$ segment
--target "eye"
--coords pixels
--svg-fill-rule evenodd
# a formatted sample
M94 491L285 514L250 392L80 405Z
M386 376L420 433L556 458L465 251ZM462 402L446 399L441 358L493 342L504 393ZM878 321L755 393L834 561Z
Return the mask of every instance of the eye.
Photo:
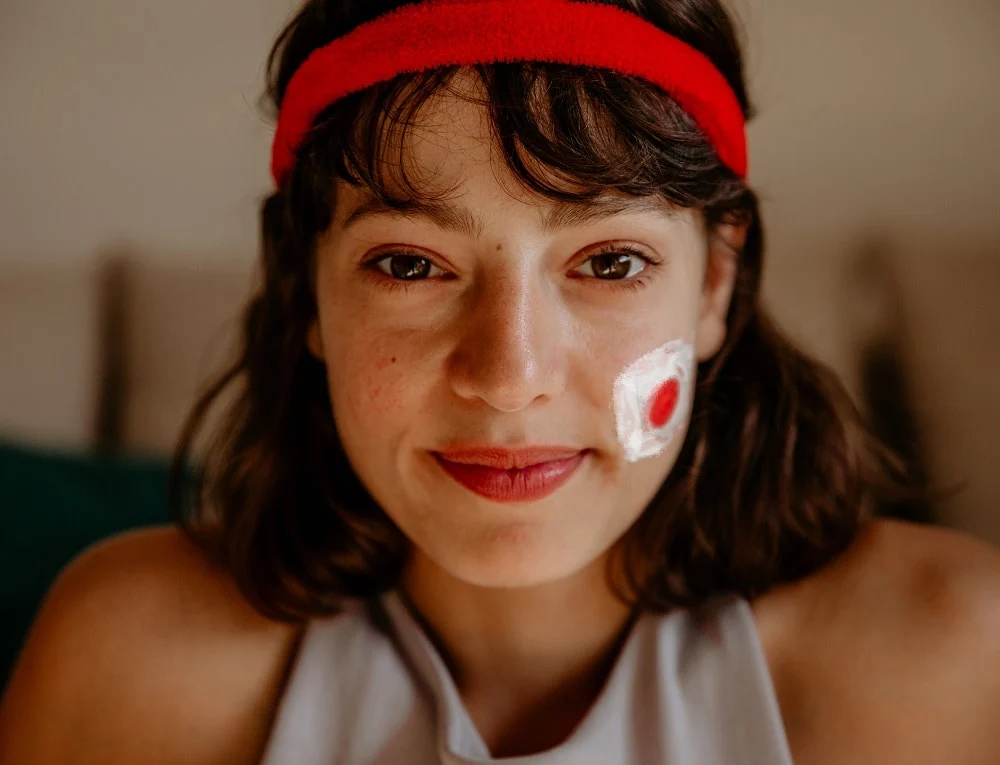
M577 271L577 275L593 279L610 288L627 288L632 291L644 288L652 274L663 263L656 256L627 245L608 245L592 254ZM415 251L396 250L379 254L362 264L362 268L384 288L391 291L400 290L409 291L425 284L430 284L433 277L448 279L455 277L434 264L431 259Z
M582 267L585 276L589 276L606 281L617 281L633 279L655 261L637 250L624 246L617 245L608 247L589 257ZM585 273L588 268L591 273Z
M368 262L366 266L376 270L393 279L403 281L419 281L445 273L427 258L417 254L402 252L394 252L382 255Z

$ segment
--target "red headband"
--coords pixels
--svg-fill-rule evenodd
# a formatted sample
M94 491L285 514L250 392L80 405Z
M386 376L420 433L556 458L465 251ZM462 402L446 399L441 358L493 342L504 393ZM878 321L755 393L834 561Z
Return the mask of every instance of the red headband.
M713 145L722 162L743 179L747 174L747 151L744 115L740 104L725 78L702 53L639 17L620 8L573 0L429 0L404 6L360 26L343 37L313 52L291 79L282 103L272 150L272 174L279 187L295 163L295 152L319 114L334 101L405 72L416 72L442 66L515 61L539 61L596 67L642 78L661 87L695 120Z

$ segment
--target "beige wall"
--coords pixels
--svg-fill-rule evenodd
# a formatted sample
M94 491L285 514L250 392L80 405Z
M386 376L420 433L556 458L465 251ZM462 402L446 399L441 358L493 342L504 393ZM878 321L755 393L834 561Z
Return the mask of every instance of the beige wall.
M88 259L111 244L131 243L138 247L174 251L194 257L210 252L253 251L256 233L255 200L267 187L267 149L270 127L257 111L265 55L274 35L294 5L285 0L6 0L0 3L0 186L0 258L26 258L62 261Z
M751 40L750 71L761 113L752 131L753 178L770 200L770 218L780 256L796 256L812 237L847 239L860 227L885 226L902 229L996 236L1000 177L1000 87L1000 47L996 43L1000 6L991 0L742 0Z

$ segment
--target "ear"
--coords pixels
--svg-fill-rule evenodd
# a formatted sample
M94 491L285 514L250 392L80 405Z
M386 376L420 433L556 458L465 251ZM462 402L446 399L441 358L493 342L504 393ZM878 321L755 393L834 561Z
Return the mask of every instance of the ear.
M696 347L698 362L707 361L722 349L727 333L727 318L734 290L740 256L746 243L748 223L719 222L708 233L708 250L703 292L701 298Z
M306 334L306 344L311 354L318 360L325 363L325 358L323 350L322 339L320 329L319 318L315 317L310 324Z

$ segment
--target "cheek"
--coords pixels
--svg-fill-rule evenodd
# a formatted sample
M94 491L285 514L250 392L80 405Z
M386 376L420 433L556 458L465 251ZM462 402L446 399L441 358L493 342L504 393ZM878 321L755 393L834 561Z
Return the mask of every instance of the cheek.
M354 393L355 404L366 411L380 415L387 415L399 410L403 406L406 392L403 376L399 373L398 357L385 355L373 359L371 365L358 375Z
M347 417L365 424L391 417L406 409L409 399L415 392L412 376L413 368L401 352L390 344L370 340L346 351L340 358L340 364L336 366L336 382L332 384L332 399L340 405L336 406L338 417Z

